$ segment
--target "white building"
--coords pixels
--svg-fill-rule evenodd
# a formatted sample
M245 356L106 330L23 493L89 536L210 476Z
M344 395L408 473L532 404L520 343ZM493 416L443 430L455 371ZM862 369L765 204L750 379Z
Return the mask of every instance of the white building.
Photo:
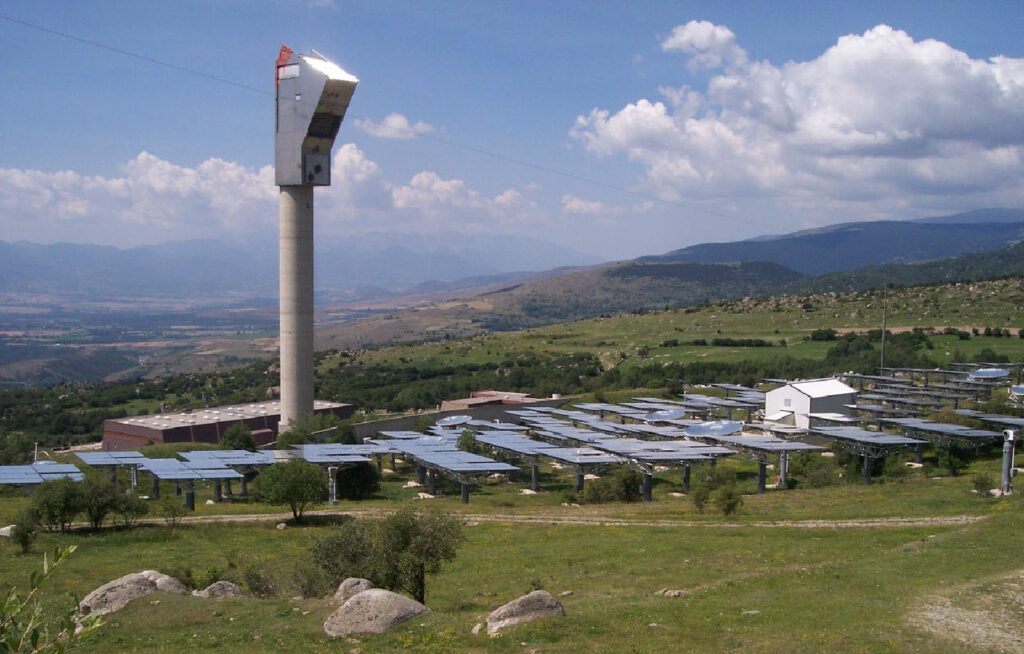
M791 425L804 429L810 428L810 414L834 414L851 415L851 411L845 405L855 403L857 390L834 378L821 379L791 382L779 388L767 392L765 398L765 421Z

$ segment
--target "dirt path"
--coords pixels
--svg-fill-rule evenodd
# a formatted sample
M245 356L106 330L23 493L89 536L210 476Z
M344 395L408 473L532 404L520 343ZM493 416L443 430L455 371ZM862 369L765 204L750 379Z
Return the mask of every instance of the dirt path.
M967 515L931 517L905 517L867 518L843 520L793 520L740 522L736 521L725 522L713 521L626 519L586 516L498 514L467 514L458 514L470 525L478 523L507 523L516 524L629 527L634 526L669 528L739 528L743 527L766 528L831 529L862 528L896 528L967 525L986 517ZM192 516L181 518L181 523L238 522L281 522L291 519L291 513L272 513L268 514L247 514ZM394 511L383 509L359 509L344 511L323 510L307 513L308 516L350 515L357 518L382 517ZM160 519L147 519L146 522L159 523Z

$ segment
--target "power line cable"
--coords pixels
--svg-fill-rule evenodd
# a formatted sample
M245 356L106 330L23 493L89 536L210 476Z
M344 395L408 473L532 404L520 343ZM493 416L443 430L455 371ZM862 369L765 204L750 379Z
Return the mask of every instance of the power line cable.
M635 190L527 161L514 158L497 152L447 139L428 135L413 130L376 122L366 117L352 116L356 119L372 123L376 126L403 133L451 147L490 157L502 161L529 168L622 193L631 195L666 205L670 205L744 224L770 228L770 226L750 219L743 219L721 212L694 206ZM94 47L127 57L242 89L273 97L270 91L238 82L199 70L179 65L105 44L100 42L50 28L6 15L0 14L0 19L48 34Z

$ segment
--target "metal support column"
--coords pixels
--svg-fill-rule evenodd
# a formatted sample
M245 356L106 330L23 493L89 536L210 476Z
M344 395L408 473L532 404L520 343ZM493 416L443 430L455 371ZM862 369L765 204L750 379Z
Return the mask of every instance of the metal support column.
M766 472L767 464L765 458L759 458L757 462L757 493L762 494L766 491Z
M426 468L417 462L416 467L416 477L417 483L422 485L426 483L426 479L427 473Z
M233 496L232 482L229 478L225 482L225 498L232 498Z
M682 493L689 493L690 487L691 470L691 466L688 462L683 465L682 488Z
M436 495L436 471L432 468L427 471L427 476L428 492L432 495Z
M863 480L865 485L870 485L871 481L871 458L866 454L864 455L863 470Z
M536 461L531 464L531 490L535 491L535 492L539 490L538 479L538 472L539 466Z
M221 480L214 480L214 500L217 504L223 501L222 488L222 484Z
M582 492L584 485L584 474L582 470L577 471L577 477L575 490L578 492Z
M375 456L377 466L377 470L379 474L383 474L383 454L379 454Z
M461 482L461 501L464 505L469 503L469 484L465 482Z
M790 455L789 452L781 452L779 456L779 477L777 489L786 489L788 486L789 460Z
M329 466L327 469L329 481L329 505L335 505L338 503L337 496L337 481L336 477L338 469L336 466Z
M243 476L242 480L241 481L241 495L247 497L248 495L247 484L247 479Z
M1002 472L1000 488L1001 493L1005 495L1012 492L1012 472L1016 434L1016 430L1006 430L1003 432L1004 438L1003 453Z
M644 471L642 478L642 498L644 502L651 502L652 484L652 474Z
M920 444L915 446L914 455L914 462L919 463L923 463L923 453L924 445Z
M138 474L137 467L133 465L129 467L130 471L130 491L132 494L136 494L138 481L137 474Z
M154 476L152 482L152 486L151 497L154 499L160 499L160 481L158 477Z
M190 511L195 511L195 490L193 481L190 480L186 482L185 497L185 508Z

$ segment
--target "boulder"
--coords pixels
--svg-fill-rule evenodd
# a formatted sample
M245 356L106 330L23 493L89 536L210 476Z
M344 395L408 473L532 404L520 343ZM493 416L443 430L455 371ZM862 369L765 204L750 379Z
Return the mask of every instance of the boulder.
M241 588L232 582L221 580L213 583L205 589L193 591L191 595L203 598L220 597L242 597L244 594Z
M555 597L545 590L537 590L518 598L496 609L490 613L487 619L487 634L494 634L509 626L548 617L565 616L565 610Z
M80 603L80 610L85 615L93 613L104 614L119 610L132 600L156 592L165 592L183 594L187 592L186 588L179 580L156 571L147 570L137 573L129 574L100 586L85 597Z
M382 633L394 626L429 611L426 606L407 597L382 589L373 588L359 593L350 598L324 622L324 632L334 637L352 633Z
M374 584L367 579L350 577L344 580L339 586L333 597L334 599L343 603L349 600L350 598L363 591L375 588Z
M0 537L10 538L16 525L11 525L0 528Z

